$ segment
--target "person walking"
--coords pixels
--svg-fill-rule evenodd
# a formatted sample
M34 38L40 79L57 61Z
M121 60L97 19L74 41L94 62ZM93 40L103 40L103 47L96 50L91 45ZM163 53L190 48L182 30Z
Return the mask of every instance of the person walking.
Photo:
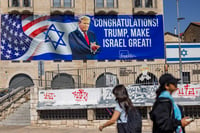
M115 98L116 104L113 115L112 115L111 119L104 123L103 125L99 126L99 130L101 131L105 128L113 124L117 121L117 129L118 133L128 133L127 131L128 126L127 123L128 117L128 113L130 110L134 110L134 107L132 102L130 98L129 97L127 90L125 86L121 84L122 85L119 85L115 86L112 92L114 94Z
M172 93L176 91L178 82L180 79L175 78L174 76L168 73L164 74L159 78L159 83L160 85L156 92L156 100L150 113L150 117L153 122L153 126L152 131L154 133L185 133L184 127L190 124L189 117L184 117L183 119L183 113L181 109L175 102L172 96Z

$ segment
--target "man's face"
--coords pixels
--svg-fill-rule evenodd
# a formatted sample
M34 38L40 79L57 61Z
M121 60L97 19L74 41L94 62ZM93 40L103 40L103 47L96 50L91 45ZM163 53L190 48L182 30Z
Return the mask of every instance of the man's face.
M84 32L88 31L90 22L90 20L81 20L81 22L79 22L79 26L82 31Z

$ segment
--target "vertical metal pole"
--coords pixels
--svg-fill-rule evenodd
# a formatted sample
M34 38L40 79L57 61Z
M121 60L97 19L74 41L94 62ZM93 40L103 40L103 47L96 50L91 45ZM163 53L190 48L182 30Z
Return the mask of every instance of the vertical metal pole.
M199 83L199 74L197 74L197 83ZM196 70L198 70L198 64L196 64L197 68Z
M58 75L60 73L59 64L57 64Z
M80 81L81 76L80 78L79 68L77 71L78 79L78 88L80 88L80 83L81 79ZM86 70L86 72L87 72L87 71ZM75 86L75 88L76 88L76 87Z
M177 8L177 18L178 32L178 37L179 51L179 69L181 82L181 86L183 84L183 80L182 69L182 64L181 51L181 45L180 32L180 24L179 11L179 0L176 0Z
M43 66L42 61L39 61L40 73L40 86L42 86L42 79L43 71L43 67L42 64Z
M45 90L47 87L47 72L45 70Z

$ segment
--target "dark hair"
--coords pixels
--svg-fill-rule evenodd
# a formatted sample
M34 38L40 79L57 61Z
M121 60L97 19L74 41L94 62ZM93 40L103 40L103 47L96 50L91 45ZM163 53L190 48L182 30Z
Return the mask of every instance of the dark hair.
M165 85L166 84L161 84L163 85L160 85L158 89L156 91L156 99L158 99L158 98L161 93L162 92L166 90Z
M125 110L125 111L127 115L129 110L134 108L133 105L133 104L130 98L129 97L126 87L124 85L120 84L120 85L115 86L112 92L116 98L115 101L119 103L117 104L121 105L119 106Z
M162 77L159 78L159 82L160 86L159 87L156 91L156 100L162 92L166 90L165 85L167 85L172 84L176 86L178 82L180 79L175 78L172 74L166 73L160 76Z

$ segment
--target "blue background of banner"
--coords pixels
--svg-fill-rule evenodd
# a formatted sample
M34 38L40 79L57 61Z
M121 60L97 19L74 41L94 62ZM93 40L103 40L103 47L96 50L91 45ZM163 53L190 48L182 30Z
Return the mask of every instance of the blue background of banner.
M164 59L164 40L163 21L163 17L162 15L150 16L145 16L120 15L116 16L94 16L94 18L92 22L91 20L90 29L88 30L92 30L96 34L97 40L99 45L101 45L101 50L97 57L97 59L103 60L106 59L110 60L119 59ZM135 19L143 19L141 20L148 19L156 19L158 20L158 24L156 27L152 27L148 26L147 27L143 26L131 27L132 26L126 27L127 26L115 27L95 27L94 23L94 19L129 19L132 21ZM151 46L153 47L129 47L128 44L128 40L131 39L147 39L145 38L150 38L151 40ZM128 47L103 47L103 39L120 39L120 38L125 40L125 45ZM105 33L104 29L127 29L128 33L125 37L105 37ZM135 28L140 29L149 29L150 37L132 37L131 36L130 30ZM124 53L124 55L129 54L126 56L124 56L128 58L120 58L120 52Z

